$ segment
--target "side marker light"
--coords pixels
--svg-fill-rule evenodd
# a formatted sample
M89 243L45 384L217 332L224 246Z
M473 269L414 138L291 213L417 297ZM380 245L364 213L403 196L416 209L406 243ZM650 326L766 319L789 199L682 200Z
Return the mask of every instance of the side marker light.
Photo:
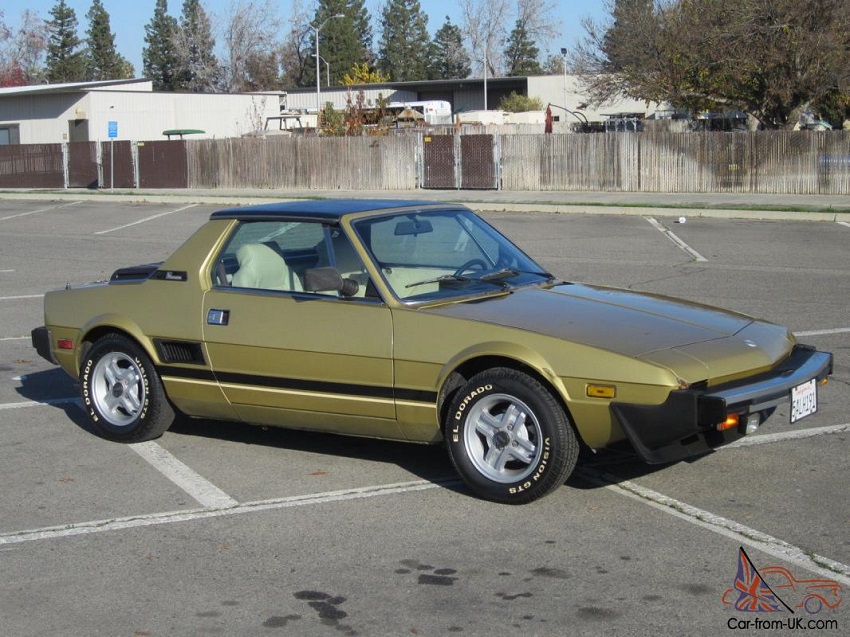
M598 398L613 399L616 395L616 387L605 385L587 385L586 390L586 395L591 398Z

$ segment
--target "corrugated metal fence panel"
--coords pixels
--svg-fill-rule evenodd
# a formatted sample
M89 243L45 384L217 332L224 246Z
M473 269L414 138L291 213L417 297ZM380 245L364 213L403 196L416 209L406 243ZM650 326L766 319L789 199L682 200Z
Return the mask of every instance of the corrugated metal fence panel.
M425 135L423 138L424 188L433 189L452 189L457 188L456 166L456 138L452 135Z
M72 142L67 144L68 154L68 186L72 188L83 188L96 189L98 185L98 169L97 146L96 142Z
M494 161L494 139L492 135L465 135L460 137L461 155L461 188L468 189L497 189L496 172Z
M62 144L28 144L26 145L16 145L0 146L0 187L9 188L63 188L65 184L64 158Z
M188 174L186 141L180 140L173 141L150 141L137 143L139 170L139 188L188 188Z
M132 144L129 140L121 140L101 143L101 154L103 181L102 188L135 188L135 171ZM114 168L114 183L111 175ZM114 151L114 162L111 156Z
M193 140L189 142L190 187L255 188L323 188L387 190L392 189L414 189L416 185L416 140L415 136L377 137L322 138L293 136L289 137L247 138L216 140Z

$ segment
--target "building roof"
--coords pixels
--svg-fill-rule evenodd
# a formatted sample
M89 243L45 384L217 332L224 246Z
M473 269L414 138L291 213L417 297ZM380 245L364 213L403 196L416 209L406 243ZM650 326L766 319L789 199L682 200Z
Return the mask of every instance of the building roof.
M7 96L36 95L40 94L84 92L108 89L114 87L125 87L131 84L139 84L139 90L152 90L151 80L142 78L140 79L108 80L102 81L80 82L34 85L0 88L0 97Z

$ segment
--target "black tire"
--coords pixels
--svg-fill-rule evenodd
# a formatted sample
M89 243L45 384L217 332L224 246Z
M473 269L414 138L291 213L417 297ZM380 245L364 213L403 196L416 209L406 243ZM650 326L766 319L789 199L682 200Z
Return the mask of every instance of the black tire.
M175 411L169 403L160 380L148 356L136 343L123 335L109 334L96 341L89 350L82 362L80 378L83 404L98 435L109 440L128 443L150 440L161 436L175 420Z
M456 393L446 414L445 432L449 455L454 466L471 490L484 499L505 504L525 504L543 497L562 485L575 467L579 449L579 444L565 411L545 386L527 374L508 368L494 368L475 375Z

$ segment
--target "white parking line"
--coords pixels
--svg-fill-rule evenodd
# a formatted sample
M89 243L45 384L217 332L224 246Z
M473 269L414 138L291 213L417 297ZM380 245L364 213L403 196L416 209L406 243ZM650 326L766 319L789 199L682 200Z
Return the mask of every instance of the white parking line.
M0 297L0 301L9 300L19 300L32 299L43 298L45 294L38 294L34 295L22 295L16 296Z
M789 431L747 436L729 444L719 448L720 451L728 449L780 442L788 440L799 440L826 435L841 433L850 432L850 424L845 424L841 425L837 425L804 429Z
M82 409L82 400L78 397L66 397L68 398L48 399L41 401L28 401L13 403L0 404L0 410L7 410L28 408L44 406L62 405L75 403Z
M226 508L168 512L95 521L14 532L0 533L0 546L38 540L59 538L133 528L220 517L253 512L323 504L407 493L437 488L457 483L456 480L442 482L426 481L422 480L409 482L375 486L245 503Z
M708 260L698 252L691 247L661 223L654 218L650 217L644 217L647 221L663 234L668 237L671 241L695 260L699 262L707 262Z
M18 337L0 337L0 342L5 341L31 340L31 336L22 336Z
M850 566L807 551L775 537L734 521L698 508L627 480L622 480L617 476L587 468L579 468L576 474L592 483L645 504L683 520L757 549L774 557L797 565L823 577L841 582L845 585L850 585Z
M158 218L183 211L197 206L199 204L191 204L186 206L185 206L178 209L165 212L138 220L134 222L117 227L106 230L95 232L94 235L102 235L120 230L144 223Z
M850 328L836 328L834 329L830 329L810 331L796 332L794 334L799 337L806 337L826 335L831 335L850 332Z
M75 201L40 209L8 216L0 218L0 221L4 221L21 217L33 215L51 211L75 205L82 203L82 201Z
M835 223L837 223L840 225L846 226L846 227L850 228L850 222L839 221Z
M183 463L154 441L127 445L166 477L186 492L205 508L224 508L236 506L238 502L206 479Z
M241 504L177 459L155 442L136 443L129 447L205 507L199 510L166 512L13 532L0 533L0 545L11 544L202 519L253 512L327 503L420 491L459 483L451 478L441 481L418 481L251 502ZM585 480L717 534L724 536L822 576L850 586L850 566L823 556L815 554L753 528L680 501L648 488L590 467L579 467L575 473ZM759 435L742 439L725 447L729 449L839 433L850 432L849 423L830 426ZM75 397L47 400L0 404L0 410L81 402Z

